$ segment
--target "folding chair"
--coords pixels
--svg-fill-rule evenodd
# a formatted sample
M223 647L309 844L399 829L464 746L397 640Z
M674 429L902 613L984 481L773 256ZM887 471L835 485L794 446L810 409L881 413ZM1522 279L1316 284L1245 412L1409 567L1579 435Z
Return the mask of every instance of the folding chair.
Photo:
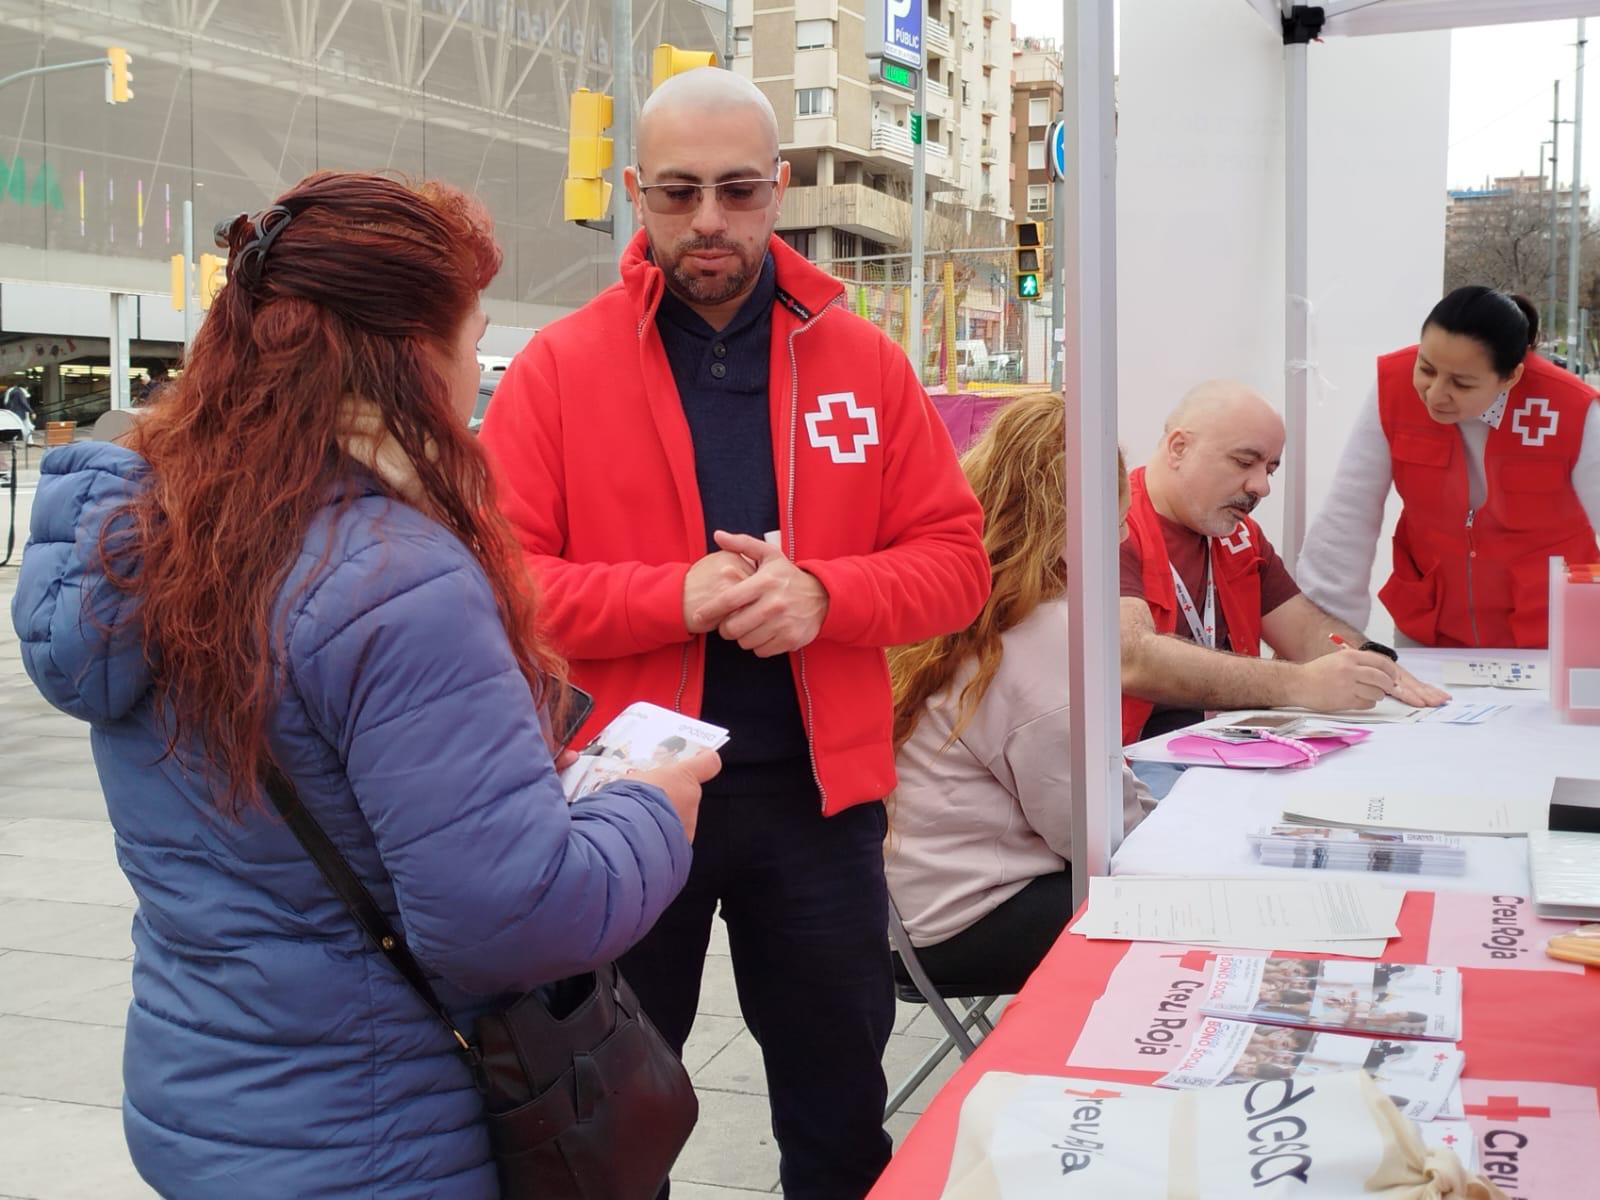
M941 988L933 982L920 962L896 906L891 897L889 935L890 939L914 985L897 984L898 997L906 1002L926 1004L944 1030L946 1035L923 1059L887 1099L884 1116L885 1122L898 1111L916 1090L953 1050L965 1061L975 1049L975 1040L968 1031L977 1030L977 1041L992 1031L993 1026L986 1015L999 995L971 996L967 987ZM960 1016L947 1004L948 999L959 999L965 1011Z

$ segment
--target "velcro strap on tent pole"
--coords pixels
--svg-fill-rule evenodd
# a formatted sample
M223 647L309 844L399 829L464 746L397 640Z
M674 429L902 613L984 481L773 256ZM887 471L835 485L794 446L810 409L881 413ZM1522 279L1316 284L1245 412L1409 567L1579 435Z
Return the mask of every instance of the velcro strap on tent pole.
M1293 6L1289 14L1282 18L1283 41L1285 45L1307 44L1317 39L1320 35L1326 19L1324 8L1320 6L1298 5Z

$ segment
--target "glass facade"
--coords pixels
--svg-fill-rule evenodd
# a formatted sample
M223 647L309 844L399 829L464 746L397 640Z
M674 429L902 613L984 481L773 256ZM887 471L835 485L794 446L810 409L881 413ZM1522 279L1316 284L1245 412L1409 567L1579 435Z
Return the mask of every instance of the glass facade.
M194 202L196 253L212 251L211 228L219 218L262 208L294 181L317 168L387 170L448 181L481 195L495 220L506 263L485 300L496 325L532 327L585 301L616 276L610 239L562 220L568 94L577 87L611 90L610 4L588 0L16 0L0 0L0 77L34 67L94 57L112 44L131 52L133 101L107 105L102 71L90 68L21 80L0 89L0 271L2 279L145 293L170 291L169 257L182 250L182 201ZM721 44L723 13L688 0L634 0L635 97L648 92L650 49L660 41L705 49Z

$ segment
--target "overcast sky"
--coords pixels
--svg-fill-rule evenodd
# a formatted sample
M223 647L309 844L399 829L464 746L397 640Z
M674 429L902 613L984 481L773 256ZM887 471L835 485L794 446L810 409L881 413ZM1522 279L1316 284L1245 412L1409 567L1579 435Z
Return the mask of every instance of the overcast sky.
M1478 186L1488 176L1538 172L1540 143L1549 138L1553 81L1561 79L1563 116L1570 119L1573 108L1576 28L1573 21L1466 29L1452 33L1450 146L1447 181L1451 187ZM1013 20L1020 35L1060 36L1062 0L1012 0ZM1584 176L1593 182L1600 178L1600 72L1588 71L1585 85ZM1570 180L1572 128L1569 124L1561 129L1561 171L1563 182ZM1600 61L1600 18L1589 23L1587 56L1590 63Z

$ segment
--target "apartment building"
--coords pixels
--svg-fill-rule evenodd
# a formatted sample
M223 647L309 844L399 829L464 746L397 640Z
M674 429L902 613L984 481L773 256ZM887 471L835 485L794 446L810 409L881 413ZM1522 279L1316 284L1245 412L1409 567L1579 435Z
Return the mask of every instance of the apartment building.
M1053 195L1047 168L1046 136L1050 124L1063 107L1062 58L1055 39L1030 37L1017 39L1013 42L1011 117L1012 136L1008 154L1012 169L1010 203L1017 220L1049 221L1052 217Z
M1447 195L1447 235L1459 233L1487 221L1505 221L1511 210L1536 211L1550 203L1549 181L1543 176L1520 174L1493 178L1480 188L1453 189ZM1558 188L1556 199L1560 222L1565 222L1570 209L1572 196L1570 182ZM1583 185L1579 192L1580 221L1587 226L1589 219L1589 188Z
M757 8L752 0L734 0L734 68L753 80L770 99L778 116L781 150L792 165L791 184L778 225L779 234L814 261L830 265L903 250L909 243L913 92L881 78L865 54L867 20L881 21L881 0L784 0ZM1010 0L927 0L923 37L927 64L924 132L929 203L941 222L970 226L972 213L1010 219L1009 102L1011 83Z

